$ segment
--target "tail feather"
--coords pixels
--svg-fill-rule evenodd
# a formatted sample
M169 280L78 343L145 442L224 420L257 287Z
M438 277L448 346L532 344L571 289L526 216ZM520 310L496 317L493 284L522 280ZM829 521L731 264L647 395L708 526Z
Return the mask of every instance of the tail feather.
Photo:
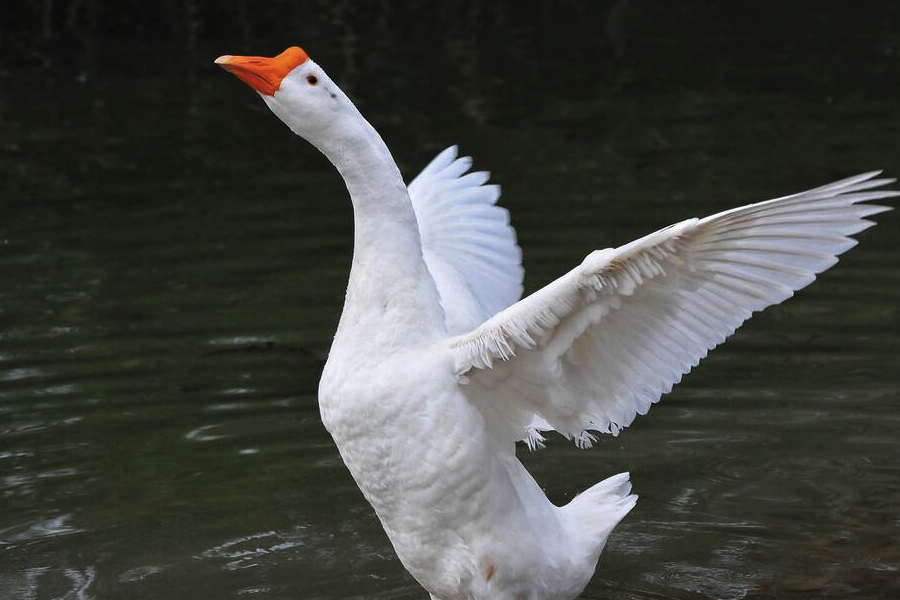
M594 485L575 497L571 502L562 508L563 513L572 525L575 531L580 531L586 537L592 553L599 555L613 529L636 504L638 496L631 493L630 473L626 472L610 477Z

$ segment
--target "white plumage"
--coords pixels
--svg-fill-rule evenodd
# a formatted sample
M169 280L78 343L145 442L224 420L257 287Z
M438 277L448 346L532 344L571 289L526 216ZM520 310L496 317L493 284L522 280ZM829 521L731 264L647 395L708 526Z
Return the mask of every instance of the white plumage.
M865 218L887 209L867 202L897 196L898 192L873 190L893 181L871 172L798 194L677 223L624 246L593 252L567 274L522 300L521 255L506 211L494 205L500 193L483 172L468 173L472 159L458 158L455 146L440 153L407 188L384 142L328 76L297 47L273 59L226 56L217 60L259 91L266 103L291 129L321 149L344 177L355 209L354 253L345 305L318 391L322 418L353 477L378 516L402 563L435 600L571 600L587 585L611 531L636 503L627 473L614 475L590 488L561 508L553 505L515 456L515 442L524 439L534 448L542 443L541 431L555 430L585 448L595 439L592 432L618 434L756 311L791 297L857 242L849 237L873 224Z
M408 192L417 218L424 259L438 290L449 334L460 334L470 330L521 298L524 270L521 266L521 251L516 242L515 232L510 225L508 211L495 205L501 192L498 185L485 185L489 178L488 172L466 173L472 165L471 157L457 158L457 146L452 146L437 155L408 186Z
M508 401L512 406L489 412L511 423L518 439L535 416L582 445L590 445L590 430L616 434L666 393L712 349L734 332L752 313L785 300L814 280L816 274L837 263L837 256L857 243L850 236L874 224L864 218L889 209L882 206L858 203L896 196L898 192L870 190L894 181L875 178L875 171L794 195L733 209L702 219L690 219L661 230L619 248L596 251L566 275L488 320L474 331L450 340L458 372L470 375L473 400L480 404Z

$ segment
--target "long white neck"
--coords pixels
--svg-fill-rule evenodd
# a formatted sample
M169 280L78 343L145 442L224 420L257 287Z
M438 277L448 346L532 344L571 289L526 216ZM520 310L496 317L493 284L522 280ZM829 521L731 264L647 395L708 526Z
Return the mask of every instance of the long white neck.
M338 332L339 337L351 330L362 335L372 344L397 344L401 347L415 346L418 342L427 343L444 333L444 319L436 288L424 262L416 217L403 179L386 145L371 125L353 108L332 123L314 143L336 167L345 181L352 200L354 212L354 253L345 304Z

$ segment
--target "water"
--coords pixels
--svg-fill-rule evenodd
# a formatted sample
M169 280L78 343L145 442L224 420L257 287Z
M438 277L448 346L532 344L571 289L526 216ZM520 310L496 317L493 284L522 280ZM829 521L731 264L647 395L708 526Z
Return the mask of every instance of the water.
M619 244L676 220L798 190L874 167L900 174L899 35L889 27L900 11L887 3L746 10L618 2L517 12L512 3L453 5L429 19L430 9L396 5L357 15L344 3L321 13L293 7L282 21L265 12L244 15L246 27L227 26L211 7L193 6L182 42L158 45L144 29L106 34L64 30L77 41L68 54L51 43L38 62L10 62L0 81L0 476L0 598L122 598L424 598L423 592L405 573L318 419L316 388L342 302L351 249L351 212L340 179L323 158L286 130L244 86L209 63L220 52L270 52L299 41L343 84L387 140L408 178L443 146L456 142L501 184L525 253L528 291L562 274L593 248ZM890 212L837 267L787 304L757 316L644 418L591 451L578 451L560 439L524 458L553 501L561 502L607 475L630 469L641 502L613 535L585 598L643 599L900 598L900 395L897 390L900 268L896 246L900 220Z

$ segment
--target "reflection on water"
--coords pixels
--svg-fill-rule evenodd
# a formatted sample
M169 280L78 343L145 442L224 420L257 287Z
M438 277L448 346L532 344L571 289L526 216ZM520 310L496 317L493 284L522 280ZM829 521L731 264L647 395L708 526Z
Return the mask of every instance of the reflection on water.
M44 58L3 70L0 100L0 592L0 598L423 598L422 590L406 575L319 421L315 390L341 305L349 264L352 219L341 181L323 159L286 131L255 97L208 63L225 51L269 52L300 41L345 85L393 149L408 178L437 151L455 141L501 184L524 250L531 291L567 270L593 248L618 244L679 219L798 190L873 167L900 174L900 91L895 86L900 38L889 25L898 8L878 1L848 8L835 2L740 12L633 0L581 6L569 1L528 12L511 3L447 3L444 9L385 2L364 11L345 3L291 4L279 17L238 2L244 15L212 15L202 3L184 2L184 44L156 48L139 26L133 47L88 28L79 2L72 17L72 55L9 36L19 54ZM561 502L609 474L629 469L641 501L611 540L585 599L900 598L900 399L897 388L900 275L895 241L900 221L889 212L835 270L783 307L760 315L632 428L586 452L551 438L548 450L522 457L554 501ZM87 1L100 25L114 20L111 8Z

